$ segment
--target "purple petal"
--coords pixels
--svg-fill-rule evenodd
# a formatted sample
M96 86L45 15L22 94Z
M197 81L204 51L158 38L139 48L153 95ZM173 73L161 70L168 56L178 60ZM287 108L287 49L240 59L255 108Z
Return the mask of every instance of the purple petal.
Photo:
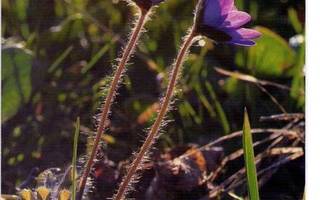
M204 3L203 7L204 9L203 18L203 22L204 24L209 26L216 27L222 22L221 10L220 1L218 0L205 0Z
M234 7L234 0L205 0L204 3L203 7L204 7L203 22L206 26L207 25L214 27L218 27L223 21L226 16Z
M261 36L261 33L253 29L241 28L239 29L225 29L226 33L232 37L232 40L236 40L249 39L255 39Z
M246 12L238 11L234 3L234 0L204 0L203 8L202 13L202 25L199 30L205 35L217 41L230 43L238 45L247 46L251 46L256 43L252 40L261 36L261 33L252 29L240 28L251 20L251 16ZM219 37L224 34L227 37Z
M251 40L237 40L233 41L229 41L228 43L242 46L251 46L255 45L255 42Z
M231 11L232 11L233 8L235 8L234 4L234 0L216 0L220 2L221 10L221 15L225 15L229 13Z
M241 28L236 31L243 37L241 38L248 39L255 39L260 37L261 35L261 33L253 29Z
M227 16L223 23L222 23L221 27L232 28L238 28L243 25L247 23L251 20L251 16L248 13L240 11L231 11Z

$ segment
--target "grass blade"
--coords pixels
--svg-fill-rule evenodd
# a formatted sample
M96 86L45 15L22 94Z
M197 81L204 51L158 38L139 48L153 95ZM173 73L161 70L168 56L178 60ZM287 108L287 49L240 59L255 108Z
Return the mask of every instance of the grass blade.
M49 74L50 73L54 72L65 59L71 52L73 50L73 46L69 46L51 65L48 70Z
M250 124L248 114L246 108L244 112L243 134L243 143L244 155L246 172L247 178L247 182L249 197L250 200L259 200L259 193L257 177L254 156L254 152L252 138Z
M222 124L224 131L225 135L229 134L230 132L230 125L228 121L227 117L222 106L217 97L213 89L213 88L210 83L206 81L205 84L206 88L209 93L210 96L214 103L215 109L221 124Z
M76 177L76 170L77 152L78 141L80 130L80 119L78 116L76 123L76 127L74 137L73 151L72 164L72 200L76 200L76 184L77 186Z
M112 44L111 45L108 41L92 58L86 66L82 68L81 73L84 74L88 72L98 61L110 48Z

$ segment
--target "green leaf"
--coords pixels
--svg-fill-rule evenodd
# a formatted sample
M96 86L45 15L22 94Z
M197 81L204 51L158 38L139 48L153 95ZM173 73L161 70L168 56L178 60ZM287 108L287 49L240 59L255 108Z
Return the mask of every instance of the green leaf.
M256 45L252 47L247 49L247 61L246 66L241 66L249 68L254 75L259 75L277 77L281 76L285 74L284 72L288 69L293 65L294 61L295 54L293 50L283 38L279 35L269 29L262 27L258 27L255 29L262 33L262 37L256 40Z
M221 124L222 124L224 131L225 134L229 134L230 132L230 125L226 115L222 106L218 99L216 94L213 89L213 88L209 82L207 80L205 83L206 88L209 93L210 96L214 103L215 109Z
M293 27L297 33L301 33L303 29L303 27L300 21L299 20L297 11L293 8L292 7L288 9L288 16L289 20L291 23Z
M212 116L212 118L216 117L216 115L214 109L211 105L209 101L205 95L204 94L199 84L198 84L194 86L194 88L200 101L206 109L208 112L211 118Z
M226 79L223 88L225 92L234 97L237 98L243 97L243 95L245 92L245 87L244 83L233 77L230 77Z
M245 164L247 179L247 183L249 195L249 199L252 200L259 200L259 193L257 177L256 170L253 145L251 131L249 119L247 112L245 108L244 114L243 133L243 146L244 154Z
M1 105L2 111L1 115L2 119L1 118L2 123L6 121L15 115L22 106L28 102L30 97L32 88L31 81L32 60L33 56L32 56L31 52L25 49L17 47L6 47L2 49L2 75L1 79L2 83L2 101Z
M290 94L292 98L296 99L298 107L304 108L305 102L305 78L303 70L305 62L305 43L303 43L300 47L299 46L298 53L296 57L296 63L293 69L293 77L292 81Z
M76 200L76 187L77 183L76 178L76 166L77 156L77 152L78 146L77 148L78 142L78 140L80 132L80 119L78 116L76 123L76 127L74 135L73 153L72 162L72 200Z
M73 50L73 46L69 46L57 59L53 62L49 68L48 72L51 73L56 70L59 66L71 52Z
M86 66L82 68L81 73L84 74L88 72L98 61L110 48L112 44L110 44L109 42L107 43L96 53L95 53L89 62Z

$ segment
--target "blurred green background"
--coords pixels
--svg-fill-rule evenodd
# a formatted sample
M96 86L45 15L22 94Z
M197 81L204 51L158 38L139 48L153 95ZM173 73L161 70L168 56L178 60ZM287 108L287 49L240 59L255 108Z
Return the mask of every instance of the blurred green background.
M137 9L128 6L124 1L113 0L2 0L2 102L1 106L2 140L2 193L14 193L16 188L27 176L33 167L38 167L42 170L51 167L62 167L71 162L73 132L75 118L80 116L82 134L80 138L80 153L84 155L87 136L94 130L95 118L103 96L102 90L107 84L114 65L132 27ZM254 19L248 26L256 26L264 35L257 41L258 45L251 48L237 47L221 44L215 44L205 38L191 48L191 52L185 64L174 106L168 118L169 123L156 146L161 150L181 144L192 143L204 144L213 139L240 129L242 125L242 112L245 105L248 109L253 127L271 126L258 121L260 116L288 112L304 112L304 28L305 0L235 0L239 9L250 13ZM182 39L192 22L193 12L196 0L168 0L157 8L146 26L146 32L142 37L135 55L131 62L113 107L111 127L104 139L110 143L107 149L107 153L111 160L120 161L128 158L140 145L145 133L144 129L150 126L155 115L158 99L163 94L167 81L167 72L176 54ZM239 71L257 78L274 82L287 86L289 90L266 86L266 88L278 101L282 108L275 104L266 93L254 84L221 75L215 71L214 67L219 67L231 71Z

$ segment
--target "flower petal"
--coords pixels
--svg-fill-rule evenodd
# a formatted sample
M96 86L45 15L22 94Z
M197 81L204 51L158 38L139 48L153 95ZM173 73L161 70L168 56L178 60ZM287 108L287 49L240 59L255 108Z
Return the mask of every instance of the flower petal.
M204 7L203 16L203 24L214 27L218 27L221 23L223 19L221 15L221 8L220 1L218 0L205 0L204 2L203 9Z
M241 28L239 29L227 29L224 31L232 37L232 40L236 40L249 39L255 39L261 36L261 33L253 29Z
M232 28L238 28L243 25L247 23L251 20L251 16L248 13L240 11L232 11L230 12L229 12L223 23L222 22L221 27Z
M248 39L255 39L260 37L261 35L261 33L253 29L241 28L236 31L243 37L241 38Z
M204 4L203 6L204 10L203 17L203 22L206 26L207 25L214 27L218 27L223 21L229 12L232 11L233 8L235 8L234 4L234 0L204 0Z
M229 41L228 43L242 46L251 46L255 45L255 42L251 40L237 40L233 41Z
M225 15L229 13L233 8L235 8L234 4L234 0L216 0L220 2L221 10L221 15Z

